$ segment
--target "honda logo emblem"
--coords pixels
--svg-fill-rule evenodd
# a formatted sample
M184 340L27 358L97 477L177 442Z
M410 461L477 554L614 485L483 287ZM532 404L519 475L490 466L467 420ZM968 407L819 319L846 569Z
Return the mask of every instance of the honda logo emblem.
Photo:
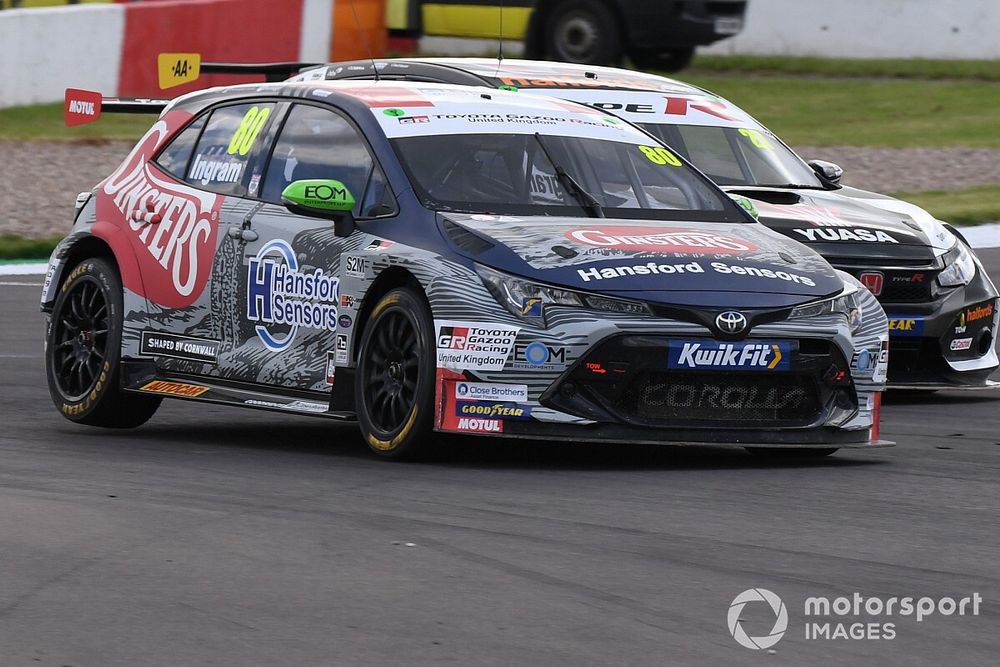
M743 332L747 327L748 322L746 316L739 312L735 311L726 311L721 313L716 317L715 322L718 329L723 333L733 335Z
M883 289L884 281L884 277L883 273L875 271L870 272L864 272L860 274L859 281L875 296L879 296Z

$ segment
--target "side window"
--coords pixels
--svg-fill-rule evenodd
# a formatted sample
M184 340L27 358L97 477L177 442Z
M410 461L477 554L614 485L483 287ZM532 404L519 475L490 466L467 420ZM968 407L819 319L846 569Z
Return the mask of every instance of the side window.
M679 128L688 149L688 159L713 180L721 184L745 184L747 180L728 140L724 128L693 126L683 126Z
M188 166L185 180L192 185L222 194L239 195L244 194L242 182L253 148L260 137L264 136L275 107L274 103L250 103L220 108L211 113Z
M282 191L292 182L307 179L336 179L345 184L358 201L353 213L359 217L371 217L395 212L395 202L384 175L371 156L367 146L353 126L344 118L330 110L308 105L296 105L291 110L276 142L265 174L261 197L265 201L280 204Z
M183 178L196 143L207 118L203 115L178 134L174 138L166 148L157 156L156 163L167 172L179 178Z

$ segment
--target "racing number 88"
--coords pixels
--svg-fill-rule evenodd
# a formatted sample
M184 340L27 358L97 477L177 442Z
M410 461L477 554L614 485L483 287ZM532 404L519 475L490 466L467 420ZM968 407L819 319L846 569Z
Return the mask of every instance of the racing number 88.
M653 163L659 165L669 165L677 167L683 166L681 162L675 155L665 148L661 147L645 146L638 146L639 150Z
M266 122L271 112L270 107L261 108L254 106L246 112L230 142L226 152L231 155L237 153L243 157L248 154L263 126Z

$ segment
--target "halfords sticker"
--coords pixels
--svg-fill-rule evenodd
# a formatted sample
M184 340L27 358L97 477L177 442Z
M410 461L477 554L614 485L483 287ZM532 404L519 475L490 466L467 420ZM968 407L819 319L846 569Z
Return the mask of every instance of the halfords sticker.
M574 230L566 233L567 238L578 243L594 247L640 252L700 254L741 254L756 250L757 246L746 240L718 233L669 229L658 227L619 226L595 227Z
M987 304L972 307L963 313L967 322L971 322L992 316L994 309L992 303L985 303Z
M597 268L577 269L578 275L585 281L611 279L633 276L666 275L679 274L698 274L706 272L706 268L699 262L668 264L649 262L649 263ZM736 275L777 280L814 287L816 283L810 278L793 272L779 271L759 267L727 264L723 262L711 262L709 266L713 272L725 275Z
M790 341L780 341L734 342L730 343L714 341L694 340L670 340L668 350L668 368L675 369L722 370L743 371L777 371L790 369L792 355L797 344Z
M337 309L339 285L337 277L328 275L318 268L308 273L299 273L297 255L287 242L279 239L266 243L248 263L247 302L247 319L256 323L255 331L266 347L273 351L283 351L293 343L299 328L337 331Z
M455 387L455 398L463 401L476 400L498 400L518 402L526 402L528 398L528 389L526 385L481 383L471 382L456 382Z
M923 334L924 320L918 317L905 317L895 316L889 318L888 325L890 334L901 337L906 336L920 336Z
M436 322L437 336L437 367L455 370L478 370L499 371L503 369L510 354L520 327L503 325L441 320Z
M200 396L210 390L208 387L197 385L166 381L155 380L139 388L143 391L192 398Z
M530 418L531 412L531 406L516 404L518 403L467 401L458 401L455 408L457 417L480 417L504 420L526 420Z

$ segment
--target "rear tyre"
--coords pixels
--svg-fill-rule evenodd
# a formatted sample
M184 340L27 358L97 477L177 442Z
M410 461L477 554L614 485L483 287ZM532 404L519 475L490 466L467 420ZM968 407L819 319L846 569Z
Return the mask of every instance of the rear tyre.
M597 0L568 0L556 6L551 12L546 23L545 41L551 58L563 62L603 65L618 65L621 61L621 39L617 17L605 4Z
M435 367L434 326L430 311L420 294L410 288L398 288L389 292L377 303L364 329L355 379L356 412L363 436L371 451L381 458L398 460L419 458L429 453L433 418Z
M635 67L644 70L660 70L668 72L676 72L682 70L690 65L695 54L695 47L688 47L663 51L650 51L638 50L630 52L629 57Z
M123 392L120 387L120 358L123 315L123 289L118 272L106 259L86 259L75 267L63 283L55 301L46 339L45 362L50 395L63 417L77 423L110 428L132 428L145 423L157 410L162 399Z
M771 458L802 459L822 458L833 454L838 451L838 448L779 448L781 447L769 448L768 447L760 448L752 447L754 448L746 448L749 453L756 455Z

